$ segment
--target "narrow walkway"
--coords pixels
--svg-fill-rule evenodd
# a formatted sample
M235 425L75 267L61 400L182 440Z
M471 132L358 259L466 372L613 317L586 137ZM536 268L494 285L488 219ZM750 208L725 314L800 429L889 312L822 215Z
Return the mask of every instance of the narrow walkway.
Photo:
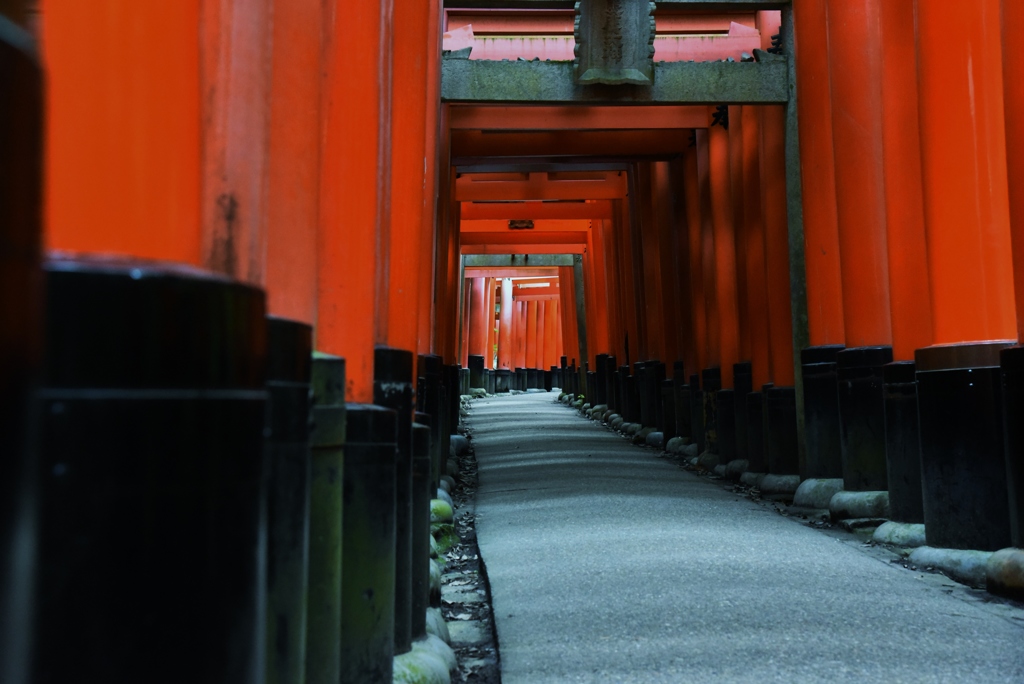
M1024 672L1024 614L965 597L965 590L944 578L910 572L731 493L637 447L554 401L554 393L475 400L469 421L479 465L477 512L478 542L491 585L504 684L562 682L1023 682Z

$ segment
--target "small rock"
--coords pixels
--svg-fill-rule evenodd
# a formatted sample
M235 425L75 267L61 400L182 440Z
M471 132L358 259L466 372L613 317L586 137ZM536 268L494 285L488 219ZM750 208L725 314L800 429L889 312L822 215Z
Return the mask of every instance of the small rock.
M465 436L458 434L453 434L450 438L450 442L456 456L464 456L470 449L470 442Z
M445 523L453 521L453 509L452 505L445 501L440 499L433 499L431 502L431 508L430 519L431 523Z
M681 453L685 456L692 458L696 458L698 455L698 445L694 443L690 443L683 446Z
M902 523L893 521L886 521L877 528L873 535L873 541L907 548L925 546L925 526L921 524Z
M664 436L662 432L652 431L646 435L646 445L656 448L661 448L664 440Z
M666 451L675 454L681 454L685 445L683 439L680 437L674 437L670 439L666 445Z
M471 388L470 392L473 398L484 398L488 395L486 389L480 388Z
M424 648L418 649L413 643L413 648L408 652L394 656L393 667L392 684L450 684L450 669L446 661L432 650L428 650Z
M726 474L727 466L720 464L714 467L713 471L716 476L724 478Z
M609 425L614 429L621 430L626 421L621 416L617 415L609 421Z
M454 477L458 475L459 471L459 465L457 460L452 458L446 459L446 467L445 472L450 476Z
M843 490L844 482L842 478L810 478L801 482L794 495L793 505L804 508L824 510L828 509L833 496L838 492Z
M713 454L706 451L697 458L697 466L709 471L713 471L715 467L719 465L719 458L718 454Z
M986 586L989 592L1009 597L1018 600L1024 600L1024 549L1016 548L1008 548L995 552L988 560L986 566Z
M745 459L734 459L727 464L725 472L725 477L734 480L739 480L740 476L749 468L749 461Z
M440 608L434 608L432 607L427 609L426 627L428 634L434 635L445 643L450 645L451 639L447 625L442 616Z
M640 432L644 427L638 423L629 423L628 426L624 426L626 433L630 435L635 435Z
M915 565L922 568L930 567L940 571L955 581L975 587L985 587L987 582L987 564L994 553L972 550L945 549L923 546L916 549L909 555L908 560Z
M440 476L440 482L447 484L449 492L453 491L455 487L455 482L453 477L449 475L445 474Z
M785 497L792 496L800 485L800 479L799 475L784 475L766 474L760 481L759 488L763 494L771 496L781 496Z
M889 518L889 496L887 491L860 492L838 491L831 499L828 507L833 521L851 518Z
M741 484L750 487L755 487L760 488L761 483L765 477L765 473L748 472L743 473L740 477Z
M450 495L442 486L437 489L437 499L444 501L454 510L454 504Z

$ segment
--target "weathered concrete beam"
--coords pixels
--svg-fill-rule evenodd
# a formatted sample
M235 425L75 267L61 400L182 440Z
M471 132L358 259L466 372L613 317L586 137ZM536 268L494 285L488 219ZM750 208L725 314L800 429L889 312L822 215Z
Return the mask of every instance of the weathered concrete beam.
M753 104L784 103L788 101L788 61L786 57L762 54L760 62L660 62L655 64L654 86L630 86L578 85L574 83L572 62L502 61L447 59L442 60L442 101L450 103L475 103L598 104Z
M713 11L731 10L748 11L779 9L790 6L790 0L656 0L656 8L680 8ZM553 9L572 10L575 4L575 0L444 0L445 9Z
M467 255L463 257L465 268L499 268L522 267L549 267L574 266L573 254L563 254L555 255L551 254L539 255L507 255Z

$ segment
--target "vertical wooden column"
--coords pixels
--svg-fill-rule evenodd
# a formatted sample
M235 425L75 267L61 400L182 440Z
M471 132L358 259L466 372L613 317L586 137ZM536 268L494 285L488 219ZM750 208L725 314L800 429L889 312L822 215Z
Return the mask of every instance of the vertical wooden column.
M588 281L593 285L587 291L593 294L588 300L594 303L592 323L588 328L592 340L587 349L611 350L612 340L611 329L612 307L607 275L606 263L607 255L605 248L603 232L600 226L602 221L592 221L587 236L587 256L586 264L589 275Z
M1018 50L1024 47L1024 3L1017 3L1010 0L1002 0L1001 7L1003 50L1005 123L1007 144L1007 164L1009 191L1009 204L1012 226L1018 340L1024 339L1024 90L1016 86L1024 75L1024 70L1017 56Z
M199 2L129 4L108 0L86 3L58 3L48 0L41 3L43 60L47 67L46 164L45 187L45 248L52 250L125 255L200 264L201 111Z
M203 180L201 202L203 241L203 262L210 269L253 284L263 285L265 277L267 214L267 192L270 109L272 24L273 11L272 0L204 0L201 25L203 45L201 66L203 98Z
M923 192L934 345L916 351L926 536L929 545L992 550L1009 545L1010 539L997 355L1016 335L1004 117L999 0L985 0L958 6L918 0L916 14ZM971 144L949 144L967 134ZM947 37L954 33L960 38L951 45Z
M319 215L320 109L322 78L322 2L318 0L274 0L267 203L267 249L266 284L269 312L274 315L310 323L316 320L316 232ZM293 106L297 102L308 103L302 107Z
M516 342L515 346L516 350L515 363L515 368L526 368L527 342L527 302L520 301L516 303L516 325L515 330Z
M698 150L695 142L685 151L682 174L682 190L685 197L688 251L689 256L688 269L689 278L688 287L689 299L691 303L690 338L691 343L684 357L685 366L691 372L698 372L707 365L707 346L708 348L706 301L704 287L703 260L701 188L698 176Z
M732 209L729 138L729 132L721 126L713 126L708 130L710 163L711 216L713 225L715 287L715 297L719 328L719 360L723 388L732 388L733 364L739 361L739 335L736 251Z
M796 67L799 85L798 101L800 119L806 123L799 128L801 173L803 188L805 263L807 283L808 325L811 344L815 346L844 344L843 297L840 261L829 59L829 48L826 18L826 0L794 0L794 13L796 37Z
M468 329L468 354L484 356L487 338L486 329L486 289L485 278L477 277L471 279L471 287L469 291L469 316L465 325Z
M659 232L655 214L652 181L652 162L637 163L636 186L637 191L630 199L637 204L639 236L642 256L642 278L638 281L642 287L644 306L642 312L646 324L647 358L664 360L666 348L662 279Z
M455 322L459 323L459 353L460 363L464 368L468 368L469 342L469 333L472 314L471 306L472 290L472 279L468 278L463 278L461 301L462 303L460 320Z
M711 188L709 130L700 128L696 132L697 178L700 200L697 206L700 210L699 223L700 227L702 288L704 296L706 335L705 355L700 370L721 366L721 329L717 293L716 261L713 223L712 218L712 193Z
M536 356L536 367L539 369L544 369L546 364L545 348L546 334L546 312L547 302L543 300L536 301L537 309L537 321L536 344L537 349Z
M443 355L443 351L436 351L434 330L438 317L438 307L434 298L435 282L434 272L437 268L437 255L441 249L437 221L437 213L441 174L439 156L446 153L440 132L440 128L447 128L447 120L441 116L442 109L447 112L440 104L440 67L442 34L440 27L442 8L441 0L428 0L429 8L426 27L428 40L422 57L427 64L425 122L425 181L422 188L423 206L419 256L425 261L420 267L419 299L417 305L419 313L418 353L427 354L434 352ZM454 356L445 360L454 364Z
M559 356L557 348L558 330L558 303L557 299L546 300L545 311L544 361L542 367L549 370L552 365L557 365Z
M513 352L512 346L513 320L512 283L511 278L502 278L500 282L501 295L500 300L500 317L498 351L498 368L503 369L511 368Z
M559 308L561 312L563 343L563 351L571 363L574 358L579 368L580 358L576 311L576 300L573 267L563 266L559 269L559 279L560 295Z
M769 337L767 289L765 266L765 238L761 207L760 166L761 117L756 108L750 106L741 108L743 143L742 165L744 217L743 242L747 309L746 318L753 377L753 387L756 392L770 380L769 345L764 343Z
M538 302L534 301L526 302L525 368L537 368L537 306Z
M637 309L635 294L635 284L632 253L633 249L628 218L627 200L613 200L613 229L616 239L616 253L618 269L618 279L620 286L620 307L623 313L623 349L621 359L623 364L637 359L637 344L640 313ZM565 345L563 352L571 358L575 354L569 353L571 330L575 330L575 323L571 328L565 317L571 314L567 310L565 289L572 281L562 278L560 282L563 289L559 307L562 314L562 328Z
M744 107L734 105L728 107L728 149L731 208L735 254L737 300L738 317L737 322L737 361L747 361L751 360L751 341L748 323L749 319L746 256L747 227L746 216L746 199L744 191L744 154L743 115Z
M681 270L678 261L677 234L678 230L675 200L672 188L670 163L666 161L656 161L651 164L651 179L652 201L654 205L654 216L657 230L659 267L661 275L662 301L662 310L661 315L663 323L664 347L662 360L671 368L674 361L681 359L680 354L681 344L679 339L680 297L679 279Z
M337 7L329 14L323 137L322 149L321 215L318 245L318 321L316 346L323 351L346 358L347 401L373 403L373 350L376 330L365 323L383 315L378 298L383 255L378 252L378 238L387 225L386 207L390 160L387 143L391 54L386 21L391 3L366 2Z
M882 57L878 0L858 0L854 2L827 0L827 12L833 133L834 139L836 192L843 285L844 327L847 347L858 347L892 344L886 235L886 190L883 169L883 146Z
M494 278L487 278L485 282L486 300L485 308L486 344L484 357L485 361L484 366L485 369L493 369L496 339L495 328L495 314L496 286Z

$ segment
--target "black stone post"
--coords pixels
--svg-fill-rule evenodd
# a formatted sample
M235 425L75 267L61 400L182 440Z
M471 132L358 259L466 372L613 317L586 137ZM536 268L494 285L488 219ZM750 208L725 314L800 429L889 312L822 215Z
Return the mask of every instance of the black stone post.
M42 334L43 289L40 265L42 228L43 78L29 34L9 23L0 34L0 90L5 101L0 108L0 273L4 281L0 291L0 681L11 684L24 684L29 681L29 656L31 652L32 596L37 569L36 562L38 506L36 489L37 453L33 439L38 427L38 400L33 395L38 383L43 345Z
M496 371L496 376L495 387L496 393L508 393L511 388L510 385L510 379L511 373L509 369L500 369Z
M645 371L648 362L634 362L633 377L634 390L639 414L637 420L643 427L653 426L652 419L653 409L649 404L649 394L646 389L647 383L647 375Z
M213 682L257 684L263 681L263 633L265 629L266 507L264 452L267 347L264 292L189 268L130 261L77 259L53 261L47 265L46 358L39 444L41 460L39 548L33 682Z
M459 391L460 395L468 395L470 392L470 372L468 368L460 368L460 380Z
M765 387L764 398L766 457L767 472L778 475L799 475L799 461L797 447L796 402L795 389L791 387Z
M424 638L426 634L426 612L429 605L429 564L431 548L430 541L430 503L434 493L431 486L430 431L429 423L431 419L429 415L417 412L415 417L416 422L413 426L413 464L412 475L413 493L411 587L411 636L413 640Z
M888 346L847 348L836 355L836 365L844 486L847 491L888 491L885 446L885 428L882 366L892 362L892 348Z
M716 422L716 439L719 457L719 461L723 466L736 458L737 441L736 430L736 410L735 393L733 389L721 389L716 392L715 406Z
M312 364L313 425L311 435L311 454L309 588L306 636L306 682L337 682L340 675L342 536L344 453L346 426L345 403L345 359L323 354L315 354Z
M548 392L551 392L554 386L553 381L554 370L542 370L543 378L543 389Z
M1010 343L994 342L930 347L916 351L919 420L921 447L923 502L927 545L936 547L993 551L1009 546L1011 541L1007 478L1003 431L1003 415L999 355Z
M416 391L424 398L419 410L433 417L430 424L431 432L432 485L436 489L444 470L444 464L447 458L447 452L442 452L443 441L441 436L444 432L442 420L441 392L442 376L442 360L440 356L434 355L418 355L418 376L423 377L426 383Z
M662 384L665 379L665 364L656 360L646 366L645 371L647 378L646 388L648 395L648 403L651 409L651 426L662 432L664 427L664 405L662 401Z
M804 392L806 459L800 472L803 478L843 478L836 363L836 355L844 349L843 345L807 347L801 351L802 373Z
M717 394L722 389L720 367L702 369L702 381L704 440L706 450L712 454L719 454L719 441L718 437L719 429L717 411L718 407Z
M607 355L604 361L605 395L609 408L618 413L620 408L617 392L617 380L616 376L617 370L617 363L615 355Z
M449 434L457 434L460 421L461 395L460 388L460 369L457 364L443 366L443 370L446 374L446 384L445 382L447 412L448 418L448 430ZM419 402L419 397L417 397L418 401L417 406L417 411L423 411L423 407ZM418 384L418 388L424 386Z
M476 388L485 389L484 364L484 357L480 355L468 355L468 365L470 376L470 388Z
M1008 480L1008 503L1010 515L1011 546L1024 549L1024 425L1020 419L1024 414L1024 347L1015 346L1003 350L1000 355L1003 404L1003 417L1006 465Z
M690 375L690 381L691 437L692 443L696 444L698 455L704 453L707 447L706 441L705 430L704 394L700 384L700 376L696 374Z
M624 378L625 398L624 402L627 412L627 422L634 423L639 423L641 419L640 402L637 384L638 380L636 376L630 373L630 369L624 365L621 370L624 371Z
M767 463L765 454L766 448L764 437L764 392L751 392L746 396L747 410L747 439L748 447L747 451L748 471L754 473L765 473Z
M663 435L663 445L667 446L668 441L677 436L674 380L668 379L662 381L661 386L661 391L663 410L663 423L660 429Z
M400 655L411 650L412 535L413 515L412 464L413 378L413 355L411 351L378 346L374 351L374 404L394 411L396 415L395 502L395 525L394 654Z
M395 481L397 424L395 411L372 405L348 403L347 408L347 437L344 478L341 666L339 683L391 682L394 656L396 547L396 522Z
M586 381L586 399L592 406L596 406L599 402L597 401L598 391L597 389L600 383L598 382L597 373L594 371L587 371L585 375Z
M891 520L907 523L924 523L922 494L916 375L916 367L913 362L902 361L889 364L883 368L886 451L890 515Z
M734 383L735 437L735 458L744 460L748 460L748 442L747 433L748 429L747 406L746 396L753 391L752 382L752 364L748 362L734 363Z
M596 367L595 371L596 375L594 405L601 404L608 405L609 399L607 392L607 377L606 379L607 368L606 363L609 355L601 353L596 355Z
M266 684L301 684L305 681L310 515L310 392L312 349L312 327L306 324L268 316L267 421L266 463L268 488L267 509L267 526L268 530L266 604Z

